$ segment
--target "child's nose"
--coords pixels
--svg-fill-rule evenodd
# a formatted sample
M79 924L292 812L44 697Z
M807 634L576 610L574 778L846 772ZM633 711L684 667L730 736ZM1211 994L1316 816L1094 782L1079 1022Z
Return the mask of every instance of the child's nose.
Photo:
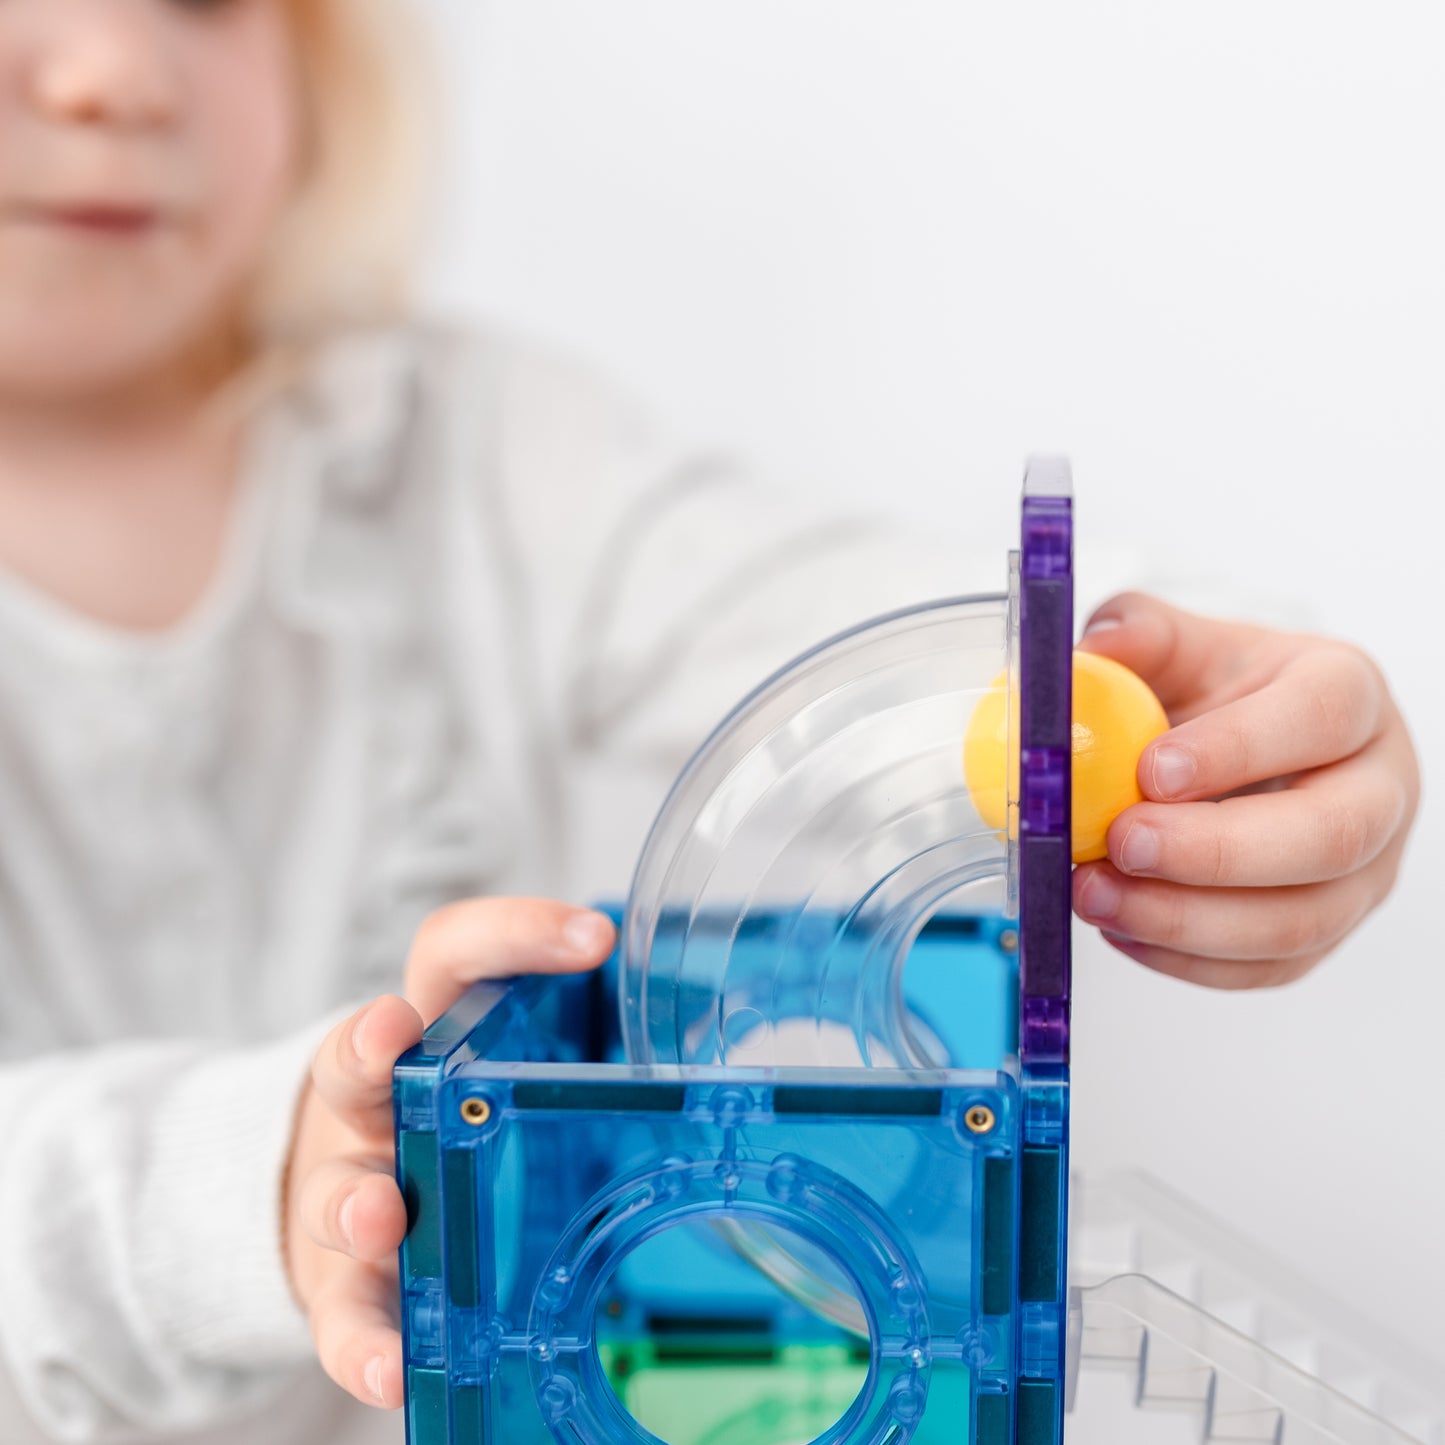
M41 43L32 54L31 91L35 104L54 119L72 123L145 129L164 126L173 119L177 104L176 81L161 32L144 4L129 0L73 0L55 9Z

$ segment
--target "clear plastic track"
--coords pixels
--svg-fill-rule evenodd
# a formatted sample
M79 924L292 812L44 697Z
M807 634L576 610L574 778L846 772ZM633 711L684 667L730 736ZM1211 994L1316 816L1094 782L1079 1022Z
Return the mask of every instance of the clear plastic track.
M1017 605L1008 593L941 602L886 617L822 645L758 688L713 734L674 786L642 854L629 900L620 981L622 1026L629 1057L646 1063L944 1067L953 1063L936 1034L918 1026L901 1005L901 971L920 928L945 900L967 913L998 913L1013 905L1007 841L982 821L964 782L960 745L972 710L998 676L1014 662ZM736 941L771 929L771 948L736 948Z

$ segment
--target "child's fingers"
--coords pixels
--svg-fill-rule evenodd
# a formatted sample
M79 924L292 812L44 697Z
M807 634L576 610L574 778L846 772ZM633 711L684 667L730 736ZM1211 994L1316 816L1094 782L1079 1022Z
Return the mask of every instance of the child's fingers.
M316 1244L361 1261L371 1262L386 1259L400 1246L407 1227L406 1207L387 1158L342 1157L326 1160L312 1170L302 1184L299 1206L300 1225Z
M484 898L456 903L431 915L421 927L412 946L406 969L406 994L426 1020L437 1018L476 980L508 978L531 973L560 973L582 971L602 963L615 945L616 929L605 915L548 899Z
M421 1039L423 1028L418 1012L402 998L383 995L334 1027L323 1041L313 1061L312 1080L319 1095L338 1118L366 1139L392 1138L392 1069L399 1055Z
M1322 645L1296 656L1273 680L1256 691L1186 721L1151 743L1139 760L1138 783L1145 796L1158 801L1181 802L1214 797L1261 782L1333 763L1357 752L1376 736L1383 724L1387 695L1377 670L1365 655L1347 646Z
M1121 935L1139 943L1217 959L1274 960L1321 954L1339 942L1386 895L1393 874L1381 862L1343 879L1301 887L1270 889L1200 889L1164 881L1125 877L1108 862L1091 863L1076 870L1073 893L1077 913L1107 933Z
M1236 961L1215 959L1147 944L1105 932L1103 936L1119 952L1156 972L1204 987L1221 990L1238 990L1283 987L1305 976L1326 956L1328 950L1289 959Z
M1128 809L1113 822L1108 833L1109 858L1123 873L1206 887L1273 887L1308 884L1346 876L1373 861L1399 832L1408 812L1408 798L1391 761L1393 748L1383 739L1362 752L1283 791L1227 798L1223 801L1166 804L1145 802Z
M374 1265L350 1263L333 1273L312 1304L311 1331L322 1367L335 1382L363 1403L389 1409L399 1408L403 1401L402 1341L395 1322L395 1275Z
M1201 618L1146 594L1131 592L1114 597L1100 606L1090 618L1079 648L1119 661L1146 681L1170 713L1206 691L1225 669L1236 667L1243 644L1257 632L1244 624Z

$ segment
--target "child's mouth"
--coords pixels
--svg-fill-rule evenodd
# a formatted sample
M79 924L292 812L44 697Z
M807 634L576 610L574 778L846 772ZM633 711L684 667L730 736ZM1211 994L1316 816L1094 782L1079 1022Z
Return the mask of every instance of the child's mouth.
M53 228L79 235L118 239L137 239L156 231L163 223L163 215L156 207L140 204L104 202L68 202L20 205L11 210L10 216L23 224Z

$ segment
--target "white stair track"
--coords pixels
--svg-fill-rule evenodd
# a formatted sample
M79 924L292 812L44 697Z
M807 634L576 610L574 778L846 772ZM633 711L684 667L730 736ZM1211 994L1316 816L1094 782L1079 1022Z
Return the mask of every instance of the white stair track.
M1209 1315L1152 1280L1137 1275L1117 1278L1078 1293L1074 1306L1079 1312L1079 1371L1076 1412L1090 1376L1110 1366L1115 1373L1132 1372L1137 1409L1189 1415L1197 1422L1195 1439L1213 1445L1406 1445L1412 1437Z
M1092 1368L1080 1374L1074 1410L1065 1420L1064 1445L1200 1445L1200 1432L1197 1412L1140 1411L1137 1402L1137 1372L1133 1370Z
M1392 1420L1408 1437L1433 1445L1445 1445L1445 1388L1438 1395L1420 1382L1427 1377L1418 1367L1413 1374L1397 1367L1400 1350L1382 1349L1373 1359L1331 1321L1332 1309L1311 1301L1309 1288L1208 1217L1145 1178L1129 1175L1100 1182L1075 1181L1077 1207L1070 1236L1072 1282L1084 1288L1121 1275L1142 1275L1309 1377L1328 1383L1332 1394L1354 1403L1365 1414ZM1160 1390L1174 1390L1181 1399L1198 1389L1197 1383L1175 1378L1159 1366ZM1269 1434L1216 1435L1218 1439L1273 1439ZM1093 1331L1085 1321L1085 1353L1093 1349Z

